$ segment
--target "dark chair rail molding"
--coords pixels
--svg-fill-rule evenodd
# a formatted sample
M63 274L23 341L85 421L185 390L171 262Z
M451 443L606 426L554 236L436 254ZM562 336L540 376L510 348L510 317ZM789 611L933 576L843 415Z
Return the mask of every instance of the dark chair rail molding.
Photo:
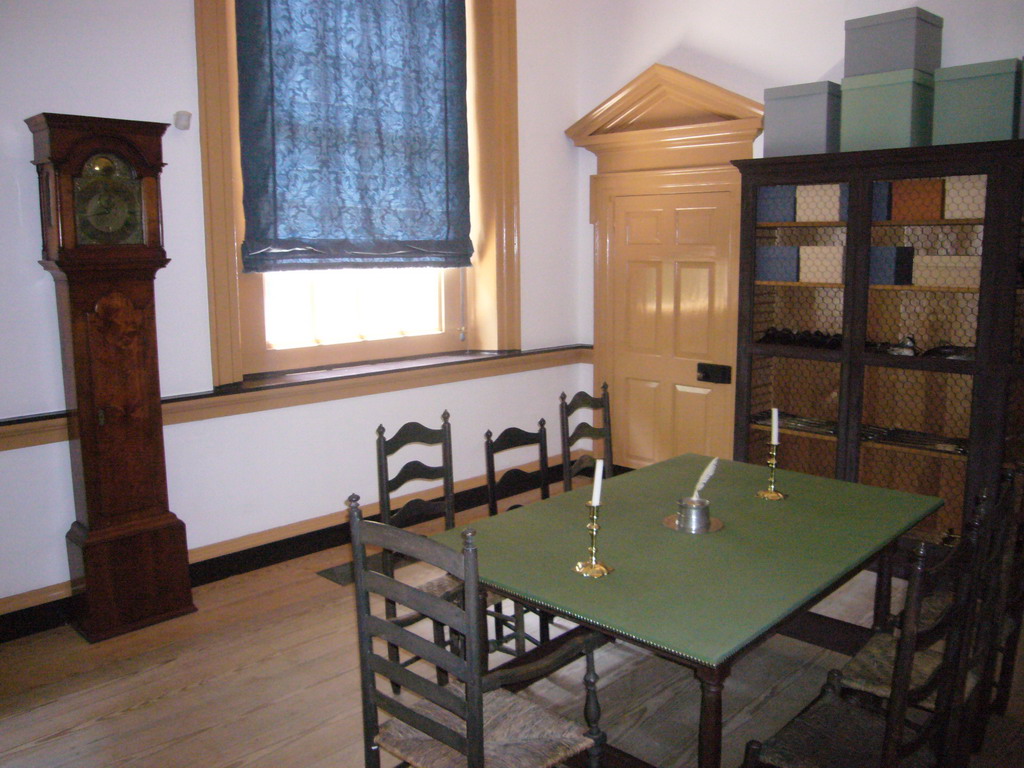
M373 361L331 368L281 372L250 377L239 383L221 386L211 391L163 398L163 423L167 425L346 398L575 364L591 364L593 345L578 344L531 350L461 352L382 361ZM52 412L0 419L0 451L28 447L67 440L67 411Z

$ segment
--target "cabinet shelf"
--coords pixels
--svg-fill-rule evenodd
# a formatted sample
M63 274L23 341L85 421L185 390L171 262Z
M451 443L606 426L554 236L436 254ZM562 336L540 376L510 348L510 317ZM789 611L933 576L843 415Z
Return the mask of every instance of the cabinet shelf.
M819 360L827 362L840 362L842 355L841 349L829 349L810 345L788 344L754 343L750 349L753 354L765 356Z
M843 284L837 283L798 281L775 281L757 280L754 285L761 286L798 287L811 289L812 288L841 288Z
M847 222L839 221L790 221L772 222L764 221L757 224L757 229L784 228L847 228Z
M865 441L861 443L862 448L882 450L903 454L937 458L966 463L967 459L966 454L956 450L946 450L913 446L878 440L880 441Z
M867 425L862 425L860 431L861 445L883 447L896 450L931 455L955 456L965 458L968 451L968 441L963 438L957 438L916 431ZM779 432L826 438L834 441L838 430L836 421L779 413ZM751 427L757 430L770 430L771 417L769 411L763 411L750 416Z
M870 284L869 291L884 291L923 292L932 293L936 292L974 294L979 293L979 287L901 284ZM770 287L791 287L811 289L816 288L842 288L844 284L838 283L815 282L805 281L782 281L756 280L754 285Z
M976 372L975 360L958 360L940 357L892 355L881 353L866 353L864 359L865 365L881 367L963 374L971 375Z
M984 223L983 219L977 218L966 218L962 219L932 219L910 220L893 221L889 220L871 222L873 227L895 228L908 227L945 227L980 226Z
M835 443L837 439L834 434L825 434L818 432L803 429L788 427L784 428L780 425L780 434L789 435ZM752 423L751 428L758 431L762 431L766 433L770 432L770 426Z
M901 284L903 285L881 284L873 284L869 286L869 290L874 291L891 291L914 292L939 293L952 293L975 294L979 293L979 286L953 286L931 285Z

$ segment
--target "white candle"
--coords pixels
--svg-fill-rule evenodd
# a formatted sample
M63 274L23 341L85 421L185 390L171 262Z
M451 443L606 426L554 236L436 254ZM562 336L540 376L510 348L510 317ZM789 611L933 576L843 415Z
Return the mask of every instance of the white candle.
M770 444L775 445L779 445L779 412L778 408L771 408L771 433Z
M601 459L597 459L594 471L594 480L592 500L591 503L595 507L600 505L601 492L603 479L603 473L604 461Z

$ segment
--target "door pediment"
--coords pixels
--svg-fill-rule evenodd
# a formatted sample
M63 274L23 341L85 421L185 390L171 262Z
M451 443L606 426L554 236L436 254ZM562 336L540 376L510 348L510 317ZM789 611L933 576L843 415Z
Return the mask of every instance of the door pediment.
M652 169L721 163L749 156L749 144L761 132L764 108L761 104L696 77L664 65L655 64L571 126L566 132L576 145L594 152L599 158L599 172Z

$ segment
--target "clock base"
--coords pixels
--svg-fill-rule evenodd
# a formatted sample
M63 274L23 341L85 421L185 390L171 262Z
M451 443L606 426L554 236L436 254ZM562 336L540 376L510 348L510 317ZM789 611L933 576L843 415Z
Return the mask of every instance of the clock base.
M90 642L96 642L196 611L191 594L184 523L167 511L155 519L92 530L78 522L74 523L66 536L72 579L72 626Z

